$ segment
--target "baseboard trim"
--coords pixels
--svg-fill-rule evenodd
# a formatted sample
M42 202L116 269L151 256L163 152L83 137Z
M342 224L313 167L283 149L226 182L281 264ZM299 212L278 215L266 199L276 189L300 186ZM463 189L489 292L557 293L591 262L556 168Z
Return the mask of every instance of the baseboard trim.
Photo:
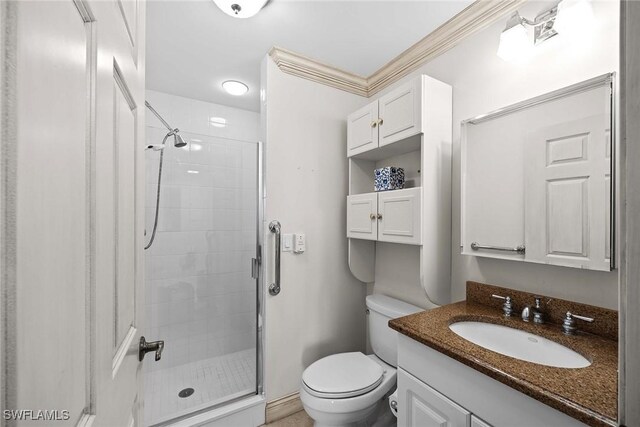
M296 392L266 403L266 407L265 416L267 424L279 420L302 410L303 408L300 398L299 393Z

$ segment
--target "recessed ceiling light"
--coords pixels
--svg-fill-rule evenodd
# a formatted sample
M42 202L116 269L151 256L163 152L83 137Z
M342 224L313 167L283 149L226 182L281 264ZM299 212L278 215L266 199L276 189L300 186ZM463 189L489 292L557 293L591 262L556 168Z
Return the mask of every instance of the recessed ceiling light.
M248 18L253 16L259 12L264 6L267 0L213 0L216 5L225 13L230 16L237 18Z
M248 86L241 82L237 81L230 80L222 83L222 86L225 90L228 93L235 96L239 96L243 95L248 92L249 89Z

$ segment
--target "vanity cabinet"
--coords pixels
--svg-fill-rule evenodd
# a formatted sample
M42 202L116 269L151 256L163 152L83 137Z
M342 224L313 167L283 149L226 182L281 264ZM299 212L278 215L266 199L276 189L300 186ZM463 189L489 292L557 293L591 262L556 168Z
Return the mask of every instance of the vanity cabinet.
M422 79L417 79L401 86L353 113L348 116L347 123L347 156L349 157L402 140L422 132L422 92L423 84Z
M421 242L421 188L408 188L410 189L397 190L375 193L360 194L347 197L347 237L352 238L395 243L414 244L418 246Z
M398 334L398 427L442 426L455 427L534 427L546 426L563 427L586 427L583 423L484 374L406 336Z
M402 369L398 369L397 377L398 399L399 403L398 416L398 427L405 427L467 427L471 426L472 418L471 413L448 398L414 377ZM477 427L491 427L486 425L477 424Z

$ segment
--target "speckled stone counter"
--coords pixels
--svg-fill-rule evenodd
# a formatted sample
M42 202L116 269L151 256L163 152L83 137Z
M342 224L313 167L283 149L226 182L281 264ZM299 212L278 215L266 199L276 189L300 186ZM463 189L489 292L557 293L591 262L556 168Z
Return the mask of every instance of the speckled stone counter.
M553 303L556 309L549 308L549 318L546 324L540 325L522 321L520 311L524 305L530 303L532 294L470 282L467 287L467 300L390 321L389 326L399 332L560 411L592 426L617 426L617 372L618 366L617 341L611 336L617 325L617 312L562 300L545 298L548 307ZM471 320L503 325L533 333L557 342L581 354L592 363L589 367L576 369L556 368L532 363L499 354L474 344L451 331L448 326L454 322ZM595 317L596 321L590 329L592 333L580 332L573 336L563 335L560 323L553 323L562 310ZM502 317L501 302L496 303L491 297L492 293L512 296L516 308L513 318ZM584 328L582 321L578 326Z

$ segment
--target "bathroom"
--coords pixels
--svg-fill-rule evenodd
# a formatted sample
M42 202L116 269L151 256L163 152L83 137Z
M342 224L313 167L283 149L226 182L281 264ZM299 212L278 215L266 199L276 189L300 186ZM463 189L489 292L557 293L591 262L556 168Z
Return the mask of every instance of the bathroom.
M2 425L161 426L580 426L640 426L639 302L640 194L634 191L640 169L640 119L639 2L614 0L258 1L73 0L29 1L1 1L0 202L0 405ZM546 138L542 152L533 139Z

